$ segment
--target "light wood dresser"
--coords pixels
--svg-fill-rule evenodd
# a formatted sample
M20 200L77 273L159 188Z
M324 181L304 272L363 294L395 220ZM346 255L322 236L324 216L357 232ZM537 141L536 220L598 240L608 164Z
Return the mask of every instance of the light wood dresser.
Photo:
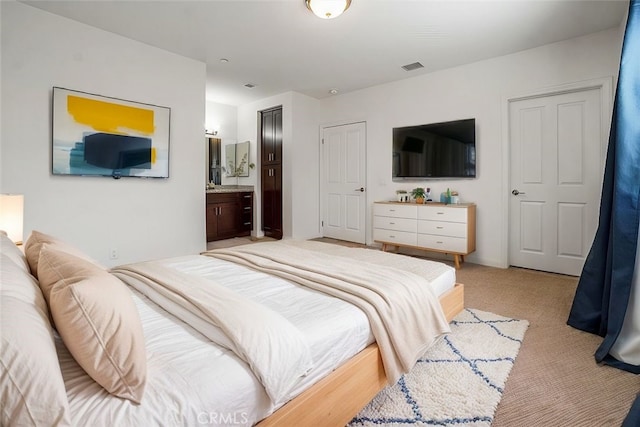
M431 202L424 204L389 202L374 202L373 237L375 241L383 244L382 250L386 251L390 247L405 247L428 251L440 252L453 255L456 268L460 268L465 255L475 251L476 241L476 204L446 204Z

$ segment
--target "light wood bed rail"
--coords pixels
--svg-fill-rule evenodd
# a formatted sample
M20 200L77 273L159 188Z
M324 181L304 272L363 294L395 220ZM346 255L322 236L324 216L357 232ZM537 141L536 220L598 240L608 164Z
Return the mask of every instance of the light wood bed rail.
M270 416L258 423L258 427L279 426L295 426L299 427L312 426L343 427L381 390L388 385L377 344L373 343L367 347L333 372L290 401ZM464 307L464 285L456 284L453 288L442 295L440 301L445 315L449 323Z

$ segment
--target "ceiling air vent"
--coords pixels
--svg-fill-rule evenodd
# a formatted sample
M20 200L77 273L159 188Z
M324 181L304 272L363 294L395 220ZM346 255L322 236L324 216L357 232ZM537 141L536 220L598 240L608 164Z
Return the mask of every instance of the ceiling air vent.
M253 89L255 86L256 88L256 85L251 83L248 83L244 85L246 88Z
M417 62L409 64L400 67L406 71L412 71L417 69L424 68L424 67L420 62Z

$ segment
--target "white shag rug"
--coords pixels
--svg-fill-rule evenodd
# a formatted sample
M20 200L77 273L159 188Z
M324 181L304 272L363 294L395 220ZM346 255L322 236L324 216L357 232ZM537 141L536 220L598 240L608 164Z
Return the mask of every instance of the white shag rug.
M528 321L506 318L492 313L466 308L451 323L452 332L441 339L425 353L410 373L406 374L393 386L386 387L349 423L348 427L373 426L490 426L509 374L519 350L528 325Z

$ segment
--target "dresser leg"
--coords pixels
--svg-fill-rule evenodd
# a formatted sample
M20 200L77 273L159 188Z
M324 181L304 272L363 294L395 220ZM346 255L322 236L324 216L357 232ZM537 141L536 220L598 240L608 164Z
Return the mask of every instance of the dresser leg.
M398 251L400 246L394 245L387 243L383 243L382 247L382 251L385 252L390 250L394 250L396 252Z
M455 267L456 269L460 269L460 255L454 254L454 259Z

